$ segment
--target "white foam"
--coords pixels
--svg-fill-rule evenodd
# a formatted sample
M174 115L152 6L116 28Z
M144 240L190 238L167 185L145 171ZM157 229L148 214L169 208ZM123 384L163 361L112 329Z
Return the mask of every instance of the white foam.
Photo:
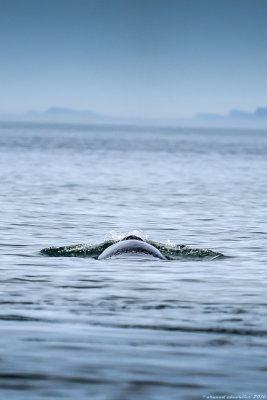
M138 236L139 237L144 240L148 240L149 236L149 235L140 230L133 230L126 233L120 232L114 231L116 230L110 230L105 236L105 241L110 240L117 241L121 240L127 236L132 235Z
M167 240L167 241L166 245L171 248L174 248L178 245L170 240Z

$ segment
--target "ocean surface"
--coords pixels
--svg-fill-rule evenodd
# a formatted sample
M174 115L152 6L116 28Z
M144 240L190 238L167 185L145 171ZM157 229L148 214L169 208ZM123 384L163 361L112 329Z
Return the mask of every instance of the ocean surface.
M154 400L231 398L246 399L267 399L267 131L169 128L113 127L0 123L0 130L0 223L1 285L0 302L0 399L23 400L55 399L78 400ZM121 239L128 233L134 233L161 249L168 257L167 261L137 257L125 257L99 261L97 257L105 247Z

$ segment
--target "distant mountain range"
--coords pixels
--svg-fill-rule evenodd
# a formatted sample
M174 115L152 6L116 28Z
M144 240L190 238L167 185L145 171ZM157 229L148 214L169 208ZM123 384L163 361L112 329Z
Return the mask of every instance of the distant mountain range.
M100 122L104 120L110 118L87 110L75 110L66 108L56 107L51 107L44 111L39 111L31 110L25 113L24 117L32 119L38 119L36 120L42 119L54 121L58 120L63 122L68 120L87 121L92 121L90 122L98 121Z
M12 114L0 115L0 120L9 121L36 122L42 122L75 123L93 124L122 125L154 125L154 124L158 125L179 124L179 120L162 119L152 118L130 117L117 117L100 114L87 110L77 110L59 107L52 107L42 111L30 110L23 114L18 115Z
M262 128L267 129L267 107L262 107L258 108L253 112L248 112L236 109L232 110L226 115L203 113L189 119L153 118L121 117L112 117L96 113L86 110L76 110L58 107L51 107L44 111L38 111L32 110L20 115L0 115L0 120L5 121L37 122L78 123L90 124L127 125L147 125L162 126L166 125L172 126L213 127L226 128L230 127L237 128Z
M236 110L236 109L232 110L227 114L226 115L214 114L198 114L195 118L202 119L240 119L238 120L245 119L266 119L267 121L267 108L261 107L259 108L258 108L253 112L252 113L240 110Z

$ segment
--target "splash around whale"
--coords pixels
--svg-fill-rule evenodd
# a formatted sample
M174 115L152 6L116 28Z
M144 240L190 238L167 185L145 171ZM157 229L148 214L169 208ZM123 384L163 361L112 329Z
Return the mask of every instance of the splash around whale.
M166 244L149 240L148 236L139 231L132 231L127 234L123 234L111 231L106 237L104 242L97 244L80 244L56 247L54 246L42 249L40 254L50 257L73 257L92 258L100 260L105 260L118 258L128 258L137 257L140 259L148 258L152 260L165 260L194 259L198 260L207 259L215 259L224 257L223 254L209 249L196 249L183 244L178 244L168 241Z

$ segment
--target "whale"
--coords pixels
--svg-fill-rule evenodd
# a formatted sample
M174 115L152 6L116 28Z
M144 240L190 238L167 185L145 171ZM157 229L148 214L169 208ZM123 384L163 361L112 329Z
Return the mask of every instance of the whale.
M98 260L102 260L120 256L150 256L159 259L164 260L168 259L156 248L150 244L145 242L140 238L134 235L129 235L120 241L112 245L107 248L98 256Z

